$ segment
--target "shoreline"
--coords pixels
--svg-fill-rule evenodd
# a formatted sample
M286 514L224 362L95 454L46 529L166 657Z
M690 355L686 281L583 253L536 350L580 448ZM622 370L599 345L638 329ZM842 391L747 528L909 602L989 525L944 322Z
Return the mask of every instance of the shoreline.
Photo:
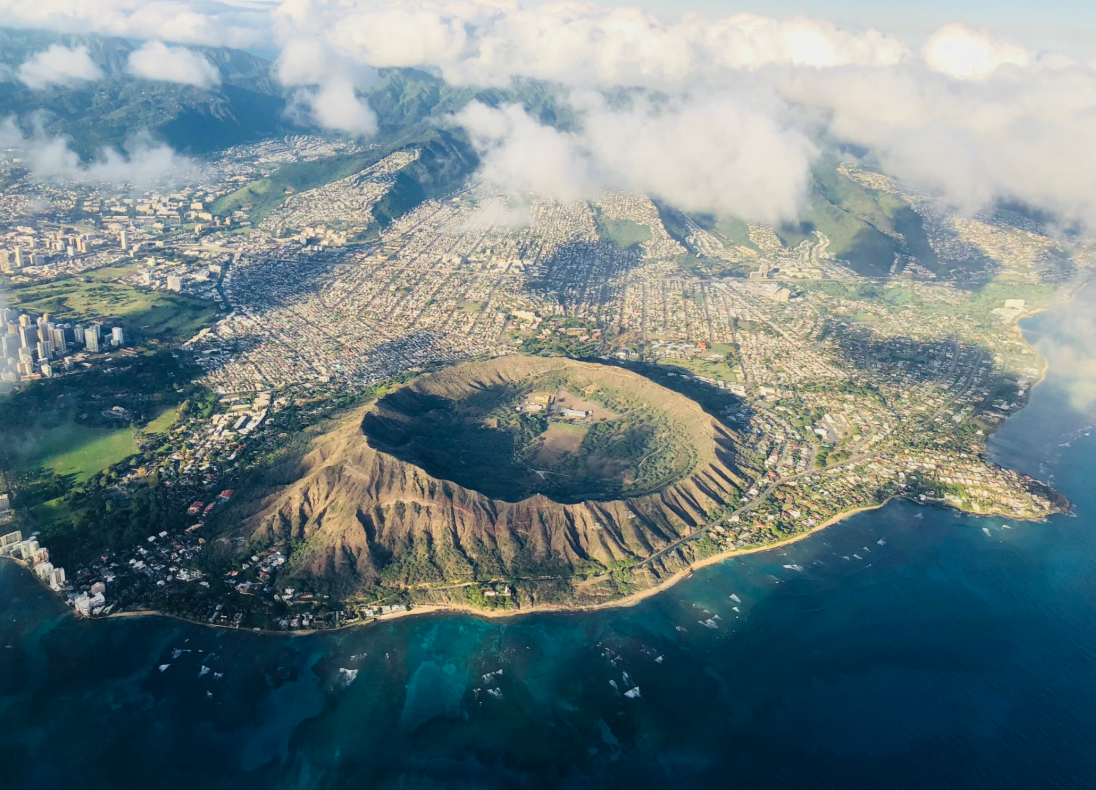
M699 570L735 557L775 550L800 541L857 514L882 509L895 499L905 498L895 494L878 504L859 507L836 514L817 526L788 538L766 545L718 553L692 563L671 576L650 587L611 601L579 606L553 605L535 606L523 609L487 610L464 605L412 604L410 609L364 621L328 629L311 629L290 631L250 628L191 620L183 616L152 610L141 610L118 612L101 617L85 618L91 620L156 616L167 618L194 625L261 634L306 636L380 624L406 617L444 612L465 614L490 619L547 613L579 613L634 606L669 589ZM1012 327L1021 340L1035 350L1034 346L1024 336L1020 321L1044 312L1051 308L1071 304L1092 280L1086 278L1065 300L1045 307L1040 307L1023 312L1013 320ZM923 507L927 504L942 506L964 514L979 517L1003 517L1019 521L1037 520L996 512L977 513L940 502L925 503L908 500ZM1049 368L1049 361L1041 355L1043 363L1039 378L1029 389L1029 393L1045 381ZM1030 393L1023 406L1030 401Z
M1085 289L1090 283L1093 278L1089 277L1079 284L1077 288L1070 294L1068 299L1045 307L1041 307L1026 311L1017 316L1013 321L1013 327L1020 340L1028 344L1037 353L1035 346L1024 337L1024 331L1020 324L1022 320L1045 312L1054 307L1069 305L1076 300L1081 291ZM1044 382L1049 370L1049 360L1039 354L1042 359L1042 366L1038 380L1034 382L1029 390L1029 393Z
M113 613L104 617L86 618L92 620L134 617L163 617L194 625L257 634L301 637L335 633L349 629L373 626L412 616L442 613L462 614L489 619L500 619L539 614L587 613L610 609L632 607L669 589L702 569L733 558L775 550L804 540L827 528L855 515L882 509L896 499L905 499L899 495L893 495L881 503L859 507L837 514L811 529L774 543L715 554L690 564L685 568L653 586L621 598L596 604L573 606L551 604L520 609L488 610L460 605L421 604L400 612L338 627L321 629L275 630L254 627L246 628L192 620L182 616L151 610L142 610ZM964 510L942 502L923 503L907 500L920 507L935 506L955 510L962 514L979 518L1002 517L1017 521L1036 521L1040 520L995 512L978 513Z

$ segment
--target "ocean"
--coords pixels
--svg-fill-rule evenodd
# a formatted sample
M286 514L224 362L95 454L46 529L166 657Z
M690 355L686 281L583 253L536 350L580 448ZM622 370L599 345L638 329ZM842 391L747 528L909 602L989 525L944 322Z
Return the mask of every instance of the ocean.
M425 615L327 635L291 636L213 629L155 616L80 622L22 569L0 562L0 786L7 788L500 788L724 787L735 788L1075 788L1096 786L1096 431L1096 294L1086 288L1075 302L1023 320L1025 334L1051 362L1046 380L990 442L994 460L1050 482L1074 503L1074 514L1036 523L964 516L950 510L898 502L854 517L781 550L730 559L630 608L486 620L460 615Z

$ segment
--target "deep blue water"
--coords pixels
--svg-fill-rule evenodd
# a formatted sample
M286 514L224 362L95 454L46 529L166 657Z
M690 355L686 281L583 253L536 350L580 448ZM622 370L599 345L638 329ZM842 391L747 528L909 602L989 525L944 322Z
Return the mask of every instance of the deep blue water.
M1052 482L1075 503L1076 515L1038 524L974 518L902 502L857 516L780 552L752 555L707 568L669 591L628 609L484 621L464 616L425 616L329 635L290 637L207 629L157 617L78 623L23 571L0 563L0 786L16 788L446 788L515 787L1064 788L1096 786L1096 436L1082 430L1096 420L1096 296L1086 291L1078 302L1026 320L1025 331L1052 362L1048 379L992 441L996 460ZM621 693L636 684L641 694L632 700ZM719 614L717 630L699 624Z

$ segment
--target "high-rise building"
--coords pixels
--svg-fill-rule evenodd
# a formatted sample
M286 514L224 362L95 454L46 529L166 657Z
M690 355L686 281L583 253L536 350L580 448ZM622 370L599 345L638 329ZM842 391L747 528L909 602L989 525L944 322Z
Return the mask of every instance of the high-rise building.
M111 345L117 347L124 345L124 330L120 327L113 327L112 332Z
M23 252L21 248L17 247L15 250L15 269L21 269L24 265L24 259Z
M181 277L174 275L169 275L167 279L167 284L170 291L181 292L182 290L182 282Z
M39 360L48 360L52 354L51 344L44 341L39 341L36 345L36 349Z
M0 272L7 274L13 273L14 271L12 264L10 252L6 250L0 250Z
M34 324L34 322L31 316L26 314L20 314L18 321L20 327L28 327Z
M120 236L120 244L122 250L129 250L129 241L128 232L123 230Z
M53 377L53 370L52 366L48 363L44 363L40 365L40 371L42 376L48 378Z
M20 346L20 342L18 337L14 335L4 335L0 340L0 350L2 350L2 357L5 359L18 357L18 350Z
M50 330L50 341L53 347L54 352L58 354L65 354L68 350L68 346L64 327L55 327Z
M98 353L100 350L99 340L100 342L99 327L97 326L93 326L85 329L85 344L88 351L94 353Z
M20 334L21 346L28 348L34 348L39 340L37 326L23 325L19 329Z

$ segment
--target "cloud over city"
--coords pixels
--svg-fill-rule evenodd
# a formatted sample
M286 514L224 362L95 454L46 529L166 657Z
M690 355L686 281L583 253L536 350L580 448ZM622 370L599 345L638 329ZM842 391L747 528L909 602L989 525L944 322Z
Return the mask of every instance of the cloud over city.
M50 136L37 127L28 136L19 126L12 117L0 121L0 148L17 149L24 154L26 164L35 176L45 179L55 179L95 184L126 184L138 188L171 183L194 177L200 173L198 163L174 151L171 147L154 141L147 133L138 134L128 141L124 151L104 147L92 162L83 162L70 146L68 139L62 136Z
M579 97L575 108L581 120L581 132L560 132L531 118L518 106L491 108L474 101L453 119L468 131L483 160L480 177L512 195L535 191L565 201L593 197L606 188L636 189L686 210L709 212L766 222L794 221L806 195L810 164L818 151L803 132L734 96L708 93L681 97L658 108L640 99L628 110L612 109L596 95Z
M629 186L696 210L785 218L803 203L811 162L824 140L863 145L891 172L972 212L1000 199L1023 202L1096 227L1096 154L1088 141L1096 137L1096 66L1074 58L1029 49L987 30L956 23L943 26L916 46L880 30L854 29L802 15L780 20L749 12L714 19L691 13L667 20L640 9L568 2L531 5L483 0L443 2L367 0L94 0L8 0L0 10L0 23L152 39L130 63L141 76L210 85L217 76L183 51L158 43L263 46L278 53L276 71L290 98L293 117L340 132L371 135L383 124L363 96L386 67L424 68L456 86L507 87L516 79L548 80L569 90L579 126L565 134L512 108L468 107L453 119L469 130L484 158L482 176L515 190L546 189L557 195L585 195L602 185ZM76 49L46 52L19 68L16 77L34 88L95 77ZM621 88L651 92L627 109L598 106L588 96Z

